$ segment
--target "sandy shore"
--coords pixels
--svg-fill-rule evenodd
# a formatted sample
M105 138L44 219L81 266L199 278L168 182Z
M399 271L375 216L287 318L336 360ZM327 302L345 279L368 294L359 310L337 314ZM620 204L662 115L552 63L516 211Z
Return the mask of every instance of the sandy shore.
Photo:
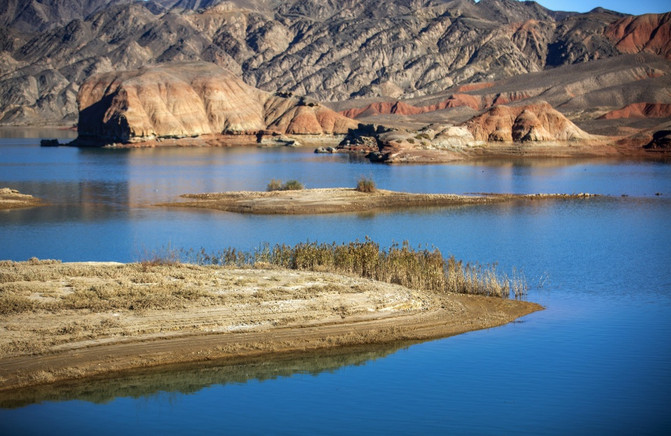
M8 188L0 188L0 210L16 209L39 206L45 204L39 199L27 194L23 194L16 190Z
M365 193L349 188L325 188L323 189L308 189L289 191L275 191L271 192L247 191L195 194L184 194L181 201L157 204L157 206L198 208L213 209L231 212L254 214L318 214L373 211L382 210L469 205L521 200L528 201L546 199L592 198L594 194L492 194L470 195L438 194L420 194L391 191L379 189L372 193Z
M502 325L541 308L538 304L497 298L452 294L439 295L359 278L332 274L267 268L237 269L212 266L98 263L65 263L33 260L19 263L4 260L0 265L0 393L19 388L170 364L210 361L216 359L243 361L285 354L368 344L393 343L404 340L426 340Z

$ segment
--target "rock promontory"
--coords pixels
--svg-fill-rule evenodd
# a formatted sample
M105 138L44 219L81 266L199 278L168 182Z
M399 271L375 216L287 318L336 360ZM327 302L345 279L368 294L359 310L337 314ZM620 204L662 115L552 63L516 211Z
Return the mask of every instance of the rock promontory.
M614 150L604 148L606 138L585 132L548 103L541 101L535 104L521 105L497 105L459 125L434 123L418 130L389 129L367 134L375 138L366 149L370 159L377 162L396 163L414 163L458 160L473 156L523 154L527 156L602 155L614 152ZM358 138L347 138L338 148L349 150L353 144L364 143Z
M261 132L314 135L347 133L348 129L357 127L357 122L341 115L315 102L280 93L272 94L247 85L230 71L211 63L198 62L160 65L128 71L106 73L93 76L83 83L78 94L79 116L79 141L92 140L102 143L125 143L221 134L257 134Z

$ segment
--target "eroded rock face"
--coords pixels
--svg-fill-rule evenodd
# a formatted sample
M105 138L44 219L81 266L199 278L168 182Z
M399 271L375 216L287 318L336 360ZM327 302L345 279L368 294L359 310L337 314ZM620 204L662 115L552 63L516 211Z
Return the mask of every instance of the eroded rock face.
M465 125L472 134L475 140L489 142L564 141L587 140L593 137L583 131L559 112L546 102L533 105L517 106L495 106L483 114L468 121Z
M264 118L268 129L289 134L345 134L350 129L356 128L358 123L327 108L313 101L307 101L301 98L287 98L275 95L267 99L264 106Z
M95 138L105 142L126 142L168 137L182 137L224 133L243 134L254 134L265 129L280 133L303 134L346 133L349 128L356 127L357 123L316 103L306 103L301 99L280 97L254 88L246 84L229 71L210 63L188 63L158 66L123 72L108 73L97 75L84 82L78 95L79 113L79 137Z

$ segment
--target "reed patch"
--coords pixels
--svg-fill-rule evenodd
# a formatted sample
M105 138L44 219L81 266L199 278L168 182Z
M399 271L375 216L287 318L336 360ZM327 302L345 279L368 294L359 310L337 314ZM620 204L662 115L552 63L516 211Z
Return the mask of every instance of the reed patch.
M349 274L388 283L398 284L413 289L427 290L442 293L456 293L503 297L523 298L527 293L528 286L523 274L515 270L511 276L498 273L495 264L487 265L466 263L451 256L447 258L436 248L411 248L409 243L395 244L388 248L381 248L379 244L367 238L363 242L357 241L346 244L307 242L294 245L278 244L272 247L266 244L253 251L241 251L234 248L227 248L214 253L209 253L204 250L196 252L191 250L184 253L185 261L205 265L221 265L241 267L252 267L256 265L270 265L288 269Z

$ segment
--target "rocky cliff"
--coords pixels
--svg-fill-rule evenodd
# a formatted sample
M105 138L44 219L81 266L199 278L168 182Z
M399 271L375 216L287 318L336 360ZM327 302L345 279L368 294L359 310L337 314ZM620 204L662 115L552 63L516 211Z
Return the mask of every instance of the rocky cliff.
M279 133L319 135L323 134L346 133L349 128L355 128L357 123L315 102L307 102L303 99L274 95L247 85L229 71L210 63L202 62L166 65L121 72L99 74L83 82L78 95L80 138L92 138L103 142L130 142L175 137L189 137L222 133L237 134L254 134L266 130Z
M340 101L358 98L397 100L431 95L469 83L492 83L523 74L549 73L557 67L577 66L606 58L617 58L626 53L646 53L668 57L668 14L632 17L601 9L584 14L553 12L534 3L509 0L350 0L340 1L294 0L156 0L146 1L104 0L7 0L0 27L0 123L12 124L74 121L77 113L76 96L79 87L89 75L153 64L204 60L231 70L249 85L271 92L282 91L323 101ZM607 92L619 95L620 107L633 101L615 87ZM466 103L458 98L451 105Z

